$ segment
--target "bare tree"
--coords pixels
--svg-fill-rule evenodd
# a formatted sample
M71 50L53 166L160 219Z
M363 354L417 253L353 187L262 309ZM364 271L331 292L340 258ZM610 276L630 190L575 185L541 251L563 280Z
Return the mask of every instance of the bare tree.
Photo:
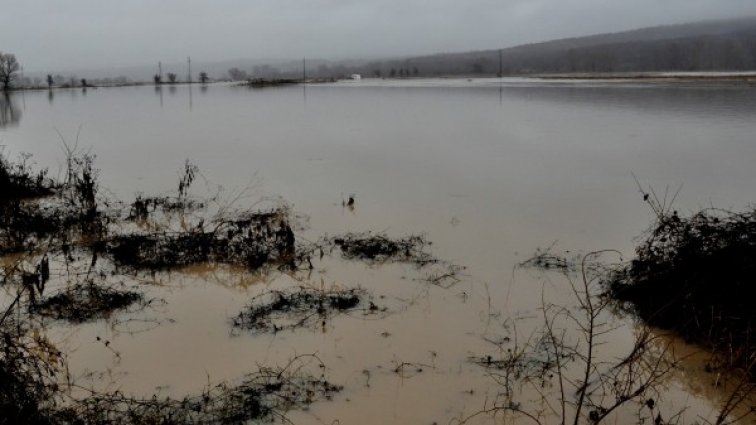
M159 85L162 84L162 79L160 75L159 74L155 74L153 78L154 80L155 85Z
M16 59L15 55L11 54L4 54L0 51L0 82L4 91L9 90L17 77L20 66Z
M172 84L176 83L177 79L177 75L174 73L168 73L167 76L170 83Z
M200 71L199 78L202 84L206 84L208 82L209 78L207 72L203 72L205 71L201 72Z
M51 89L54 83L54 80L52 75L50 74L48 74L46 78L49 90L50 89Z
M555 263L548 259L535 263L539 268L559 270L568 284L566 289L573 295L576 305L562 305L548 302L543 291L541 311L543 326L532 334L524 344L515 336L515 346L507 349L497 343L499 354L470 358L473 362L488 369L490 377L501 386L501 393L492 403L486 402L484 409L454 422L459 425L467 423L471 418L482 414L512 416L507 419L526 419L535 424L557 423L562 425L596 424L615 419L611 416L624 408L636 415L639 422L648 421L657 424L668 423L663 420L659 402L663 395L663 383L679 362L670 348L671 343L642 326L636 330L632 346L620 355L605 356L598 349L608 343L610 334L621 328L611 317L612 300L602 294L601 278L606 272L593 259L603 252L587 253L578 265L569 260L554 257ZM534 392L534 397L523 398L519 391L526 387Z

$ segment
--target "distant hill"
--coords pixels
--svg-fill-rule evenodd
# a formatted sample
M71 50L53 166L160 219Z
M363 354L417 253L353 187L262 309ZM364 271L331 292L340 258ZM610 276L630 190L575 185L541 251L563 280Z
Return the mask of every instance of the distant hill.
M743 18L645 28L630 31L556 40L501 49L501 69L504 74L561 73L582 72L643 72L666 71L733 71L756 70L756 17ZM398 73L400 69L413 76L416 67L419 75L497 74L499 70L499 49L458 53L449 53L387 61L373 62L362 67L364 73L380 73L385 77L393 69Z
M696 71L756 71L756 17L741 18L645 28L629 31L555 40L498 49L376 60L361 60L335 61L307 58L307 77L338 78L357 73L367 77L495 76L499 73L501 52L501 72L505 75L549 74L560 73ZM243 59L220 62L203 62L197 58L192 65L194 80L202 70L207 72L213 80L228 78L231 67L243 71L238 78L300 78L302 74L302 59ZM69 78L74 75L91 79L123 75L131 80L150 81L157 70L157 64L147 66L112 69L68 71L62 74ZM186 63L163 63L163 73L175 72L182 81L186 75ZM42 80L46 73L27 73Z

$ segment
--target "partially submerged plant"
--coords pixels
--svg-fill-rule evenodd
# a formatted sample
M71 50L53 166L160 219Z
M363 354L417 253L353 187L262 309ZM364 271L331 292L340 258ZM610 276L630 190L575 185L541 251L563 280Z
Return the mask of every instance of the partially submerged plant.
M4 423L19 423L35 425L46 425L55 423L48 416L49 409L54 408L59 392L56 375L63 369L65 361L61 352L41 333L31 328L27 320L17 313L22 309L23 291L20 291L14 300L0 315L0 417Z
M134 304L142 304L146 303L142 294L137 292L112 288L96 284L92 281L75 285L43 299L31 306L33 312L55 319L73 322L82 322L109 317L114 311L126 309Z
M431 244L423 236L417 235L394 239L382 234L367 233L351 233L329 239L334 246L339 248L344 258L369 261L378 263L392 261L410 262L421 266L439 261L424 249Z
M652 420L659 424L665 423L655 400L660 400L662 384L676 365L676 359L669 356L669 342L664 343L646 328L637 330L632 348L618 358L606 359L599 354L599 347L606 343L608 336L615 328L610 315L611 300L604 297L600 281L601 273L594 273L595 268L590 266L591 258L600 253L590 253L583 256L577 277L568 270L561 270L577 305L573 307L542 301L542 327L525 342L506 349L500 346L498 355L471 356L470 361L484 367L501 388L501 394L493 403L469 417L458 420L462 424L474 416L485 414L526 418L537 424L554 423L577 425L581 423L601 423L626 406L631 406L637 413L639 420ZM516 388L529 387L538 394L538 400L522 400ZM566 325L576 326L577 332Z
M645 239L636 249L636 258L607 279L611 294L650 325L674 331L688 341L696 343L718 354L725 366L743 368L755 379L756 341L752 336L756 315L753 303L756 296L753 274L756 269L756 209L740 213L711 209L702 210L685 218L659 202L655 194L644 193L644 197L656 214L656 220Z
M318 377L307 371L315 362L322 372L324 365L313 355L296 356L284 367L263 367L259 371L247 375L236 385L223 383L207 388L200 394L179 399L154 397L145 399L129 397L119 392L96 394L78 401L53 413L56 423L69 425L84 424L108 424L141 425L163 424L167 425L200 424L225 425L248 423L252 421L287 421L285 414L292 409L305 407L319 400L330 399L343 388L327 381L322 374Z
M160 270L171 269L197 263L210 262L233 264L256 270L268 265L295 268L299 258L296 251L294 234L289 224L286 209L278 209L264 212L251 211L230 219L220 220L209 231L201 228L175 232L155 232L144 234L137 233L115 236L108 241L107 250L118 265L139 269Z
M364 315L386 311L370 301L365 291L358 289L337 289L325 290L306 287L298 287L287 290L277 290L266 292L254 298L250 304L240 313L232 319L232 325L237 328L258 332L275 332L302 327L323 325L333 316L356 310L362 311Z
M56 188L55 183L49 178L47 168L37 172L33 171L29 162L29 155L22 155L19 162L13 162L6 157L0 148L0 203L13 199L18 199L33 198L52 194Z

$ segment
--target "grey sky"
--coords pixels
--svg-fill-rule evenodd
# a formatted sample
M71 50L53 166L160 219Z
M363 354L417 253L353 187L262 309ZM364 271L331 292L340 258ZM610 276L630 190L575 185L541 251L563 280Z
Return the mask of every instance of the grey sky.
M216 61L239 58L296 58L302 56L339 59L421 54L501 47L562 37L623 30L652 25L689 22L706 19L756 15L756 0L212 0L64 0L4 0L0 6L0 51L15 53L27 70L40 72L153 64L158 61L182 62L188 54L196 61Z

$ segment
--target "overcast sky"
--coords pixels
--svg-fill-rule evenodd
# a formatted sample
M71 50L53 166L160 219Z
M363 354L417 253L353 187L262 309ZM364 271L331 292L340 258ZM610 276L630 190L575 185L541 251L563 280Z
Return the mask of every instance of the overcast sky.
M27 71L51 72L87 68L102 68L184 61L189 54L197 62L244 58L366 58L494 48L564 37L625 30L645 26L718 18L756 15L756 0L203 0L0 0L0 51L14 53Z

